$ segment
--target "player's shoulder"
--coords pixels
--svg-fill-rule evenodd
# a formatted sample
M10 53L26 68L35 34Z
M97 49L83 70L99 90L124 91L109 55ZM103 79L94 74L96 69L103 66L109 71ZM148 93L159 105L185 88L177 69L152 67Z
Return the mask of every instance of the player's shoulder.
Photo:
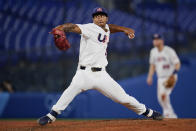
M175 51L172 47L168 46L164 46L165 50L171 52Z
M153 47L150 51L151 53L155 53L157 49L155 48L157 47Z
M93 23L87 23L85 24L76 24L79 26L88 27L92 27L93 25Z
M94 26L94 23L87 23L86 25L90 26Z
M157 53L157 50L154 46L150 51L150 57L155 57Z

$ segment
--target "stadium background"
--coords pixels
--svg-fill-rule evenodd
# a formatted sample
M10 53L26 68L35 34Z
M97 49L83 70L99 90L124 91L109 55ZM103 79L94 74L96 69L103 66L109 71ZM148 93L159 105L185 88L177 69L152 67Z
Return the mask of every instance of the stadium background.
M69 85L77 67L80 36L71 33L67 35L72 47L66 52L59 51L54 45L52 36L48 32L54 27L60 24L68 22L77 23L87 23L92 22L91 12L94 7L101 6L105 7L109 13L109 23L116 24L133 28L136 32L136 36L134 40L129 40L123 33L119 33L111 35L108 51L108 56L109 64L107 68L110 75L122 85L126 92L135 97L142 102L156 110L161 111L156 98L156 76L152 87L148 87L146 83L146 76L148 69L149 52L152 47L152 33L159 33L163 34L166 44L174 48L180 57L182 63L182 67L179 73L179 80L171 96L173 106L180 118L196 118L196 108L195 97L196 85L195 81L196 75L196 38L196 2L193 0L147 0L82 0L0 0L0 83L7 81L11 84L14 89L14 93L0 92L0 118L36 118L48 113L51 107L58 99L63 90ZM63 113L60 117L67 118L134 118L138 116L124 107L111 101L96 91L88 91L77 96L67 109Z

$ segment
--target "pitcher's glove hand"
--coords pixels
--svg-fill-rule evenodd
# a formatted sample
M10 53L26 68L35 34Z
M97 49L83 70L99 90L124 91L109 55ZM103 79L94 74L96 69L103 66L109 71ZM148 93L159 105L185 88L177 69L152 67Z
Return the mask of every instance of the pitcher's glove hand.
M55 29L51 29L53 30L49 33L53 34L54 38L54 42L56 46L59 50L61 50L65 51L70 48L70 44L66 37L65 33L63 33L65 32L56 28L53 28Z
M164 84L166 88L173 88L176 83L176 76L174 75L172 75L168 78L169 79L165 81Z

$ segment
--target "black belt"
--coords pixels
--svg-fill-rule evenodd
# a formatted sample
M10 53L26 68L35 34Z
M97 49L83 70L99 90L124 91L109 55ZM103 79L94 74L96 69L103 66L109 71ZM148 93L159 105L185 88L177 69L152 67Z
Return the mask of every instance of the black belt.
M94 72L101 71L103 69L101 68L95 67L91 67L91 71ZM80 69L85 70L86 68L86 66L80 66Z

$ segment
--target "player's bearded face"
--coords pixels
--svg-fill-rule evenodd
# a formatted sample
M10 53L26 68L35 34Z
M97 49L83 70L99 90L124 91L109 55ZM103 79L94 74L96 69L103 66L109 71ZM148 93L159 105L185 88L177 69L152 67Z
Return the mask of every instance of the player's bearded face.
M162 45L163 45L163 40L161 39L154 39L153 41L153 45L156 47L158 47Z
M106 24L108 20L108 17L104 16L106 15L100 14L93 17L93 23L94 23L99 26L104 27L105 27Z

